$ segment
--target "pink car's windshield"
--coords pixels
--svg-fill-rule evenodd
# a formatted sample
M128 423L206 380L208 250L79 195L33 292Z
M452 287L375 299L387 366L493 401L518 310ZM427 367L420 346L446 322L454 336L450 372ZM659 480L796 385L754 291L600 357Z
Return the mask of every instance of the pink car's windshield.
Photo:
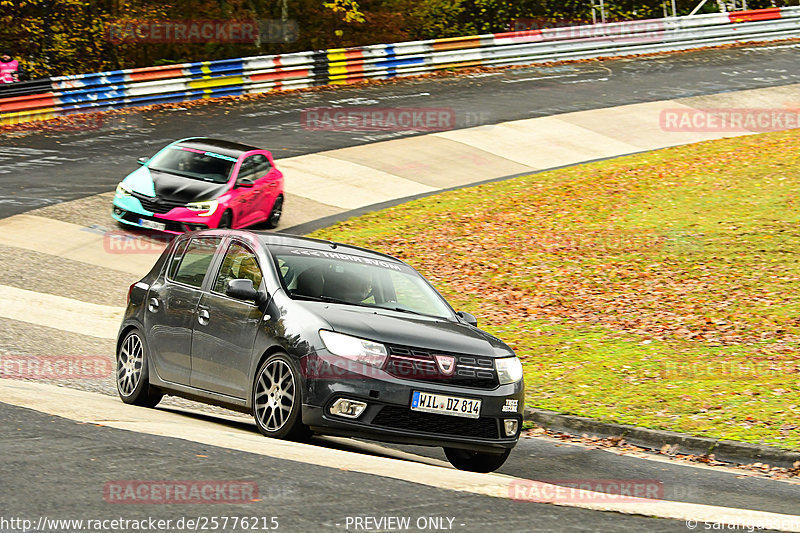
M229 179L236 160L230 157L210 152L205 152L178 146L173 146L157 154L147 165L150 170L164 172L184 177L218 183L226 183Z

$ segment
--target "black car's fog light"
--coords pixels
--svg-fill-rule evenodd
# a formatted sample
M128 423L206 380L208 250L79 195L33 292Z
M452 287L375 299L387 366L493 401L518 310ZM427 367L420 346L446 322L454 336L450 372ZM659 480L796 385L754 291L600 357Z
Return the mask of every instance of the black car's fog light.
M504 419L504 429L506 437L512 437L516 435L518 428L518 419Z
M348 418L358 418L366 408L367 404L364 402L345 399L337 399L331 406L329 410L332 415L340 416Z

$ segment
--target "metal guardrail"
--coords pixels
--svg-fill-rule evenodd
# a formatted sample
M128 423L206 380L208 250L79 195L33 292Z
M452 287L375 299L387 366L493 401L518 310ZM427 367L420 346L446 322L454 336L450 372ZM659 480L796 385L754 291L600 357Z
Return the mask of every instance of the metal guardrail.
M30 81L24 81L12 83L0 84L0 98L19 96L31 95L44 92L51 90L51 82L49 78L45 79L42 79Z
M358 82L367 79L386 79L448 69L478 66L506 66L662 52L729 44L800 38L800 6L739 12L579 26L358 47L132 69L100 73L56 77L0 88L0 125L53 118L59 115L164 103ZM10 96L7 91L15 86L21 89Z

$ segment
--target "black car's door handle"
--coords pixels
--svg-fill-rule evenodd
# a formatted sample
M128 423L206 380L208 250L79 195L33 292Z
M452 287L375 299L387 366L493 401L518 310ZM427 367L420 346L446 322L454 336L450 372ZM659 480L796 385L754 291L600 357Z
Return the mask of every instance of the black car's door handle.
M148 308L150 312L157 312L157 311L159 307L159 302L157 298L153 297L152 296L149 300L148 304Z
M201 309L198 313L198 320L201 325L206 325L209 323L210 317L209 311L205 309Z

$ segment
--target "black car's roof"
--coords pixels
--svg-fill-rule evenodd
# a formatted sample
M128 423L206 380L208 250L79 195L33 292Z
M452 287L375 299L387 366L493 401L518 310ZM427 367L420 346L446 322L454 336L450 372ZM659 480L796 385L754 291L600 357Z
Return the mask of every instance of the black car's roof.
M252 146L234 142L216 139L204 138L191 138L178 143L179 146L213 152L218 154L236 158L246 152L261 149Z
M252 231L248 233L256 234L263 244L267 246L273 245L282 246L293 246L332 252L357 252L358 255L385 260L387 259L402 264L406 264L402 261L392 256L371 250L355 246L329 241L272 232Z
M359 247L330 241L268 231L248 230L231 230L210 229L193 232L191 234L197 234L201 236L250 235L257 237L264 246L291 246L330 252L351 253L365 257L391 261L399 264L409 266L404 261L390 255Z

